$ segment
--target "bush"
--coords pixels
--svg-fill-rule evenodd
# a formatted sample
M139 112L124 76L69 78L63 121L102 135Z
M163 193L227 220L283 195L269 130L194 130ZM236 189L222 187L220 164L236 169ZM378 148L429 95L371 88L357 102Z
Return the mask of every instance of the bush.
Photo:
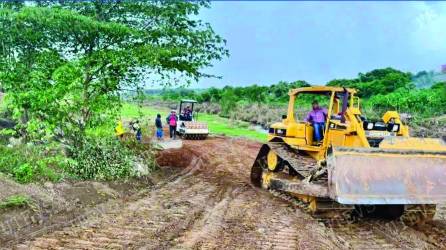
M21 183L27 183L37 181L57 181L63 178L63 170L69 161L61 152L57 151L51 150L51 146L34 145L30 146L26 145L21 145L13 147L0 146L0 171L11 177Z
M134 176L136 175L133 165L136 160L134 153L127 147L115 138L98 138L90 137L83 140L78 147L70 149L71 156L75 160L70 163L67 170L73 176L82 179L109 180Z

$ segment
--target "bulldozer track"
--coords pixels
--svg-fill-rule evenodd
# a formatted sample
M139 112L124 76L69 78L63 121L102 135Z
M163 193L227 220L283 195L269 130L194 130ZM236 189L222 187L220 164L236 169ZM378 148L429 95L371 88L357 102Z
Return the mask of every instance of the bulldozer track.
M281 199L289 202L296 207L304 211L305 212L309 213L310 211L308 207L308 204L290 195L285 192L282 192L278 190L268 189L269 192L274 196Z
M307 178L311 176L315 171L318 167L317 161L312 158L297 151L291 148L285 144L280 142L270 142L268 144L270 148L276 152L278 156L290 164L292 168L298 172L302 177Z

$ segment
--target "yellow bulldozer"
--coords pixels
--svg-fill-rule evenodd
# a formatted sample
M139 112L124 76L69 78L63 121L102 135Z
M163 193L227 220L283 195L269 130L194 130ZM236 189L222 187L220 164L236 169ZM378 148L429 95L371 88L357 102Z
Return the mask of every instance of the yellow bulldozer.
M262 146L251 169L251 181L256 186L285 194L299 201L307 211L315 214L338 209L346 209L365 216L376 216L387 218L398 218L408 213L424 221L434 217L436 204L446 203L446 142L441 139L409 137L409 127L401 122L400 115L395 111L387 111L380 120L368 120L362 115L359 107L360 101L354 89L339 87L320 86L294 89L289 92L290 96L287 115L282 116L283 120L269 126L268 142ZM319 142L314 139L315 125L304 120L305 113L297 114L303 110L309 111L308 103L318 99L322 106L326 105L323 119L322 138Z

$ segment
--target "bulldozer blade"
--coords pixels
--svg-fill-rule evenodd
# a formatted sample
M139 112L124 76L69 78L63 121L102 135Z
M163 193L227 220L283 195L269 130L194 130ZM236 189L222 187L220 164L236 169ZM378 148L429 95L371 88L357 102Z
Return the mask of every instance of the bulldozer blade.
M329 184L329 196L333 199L342 204L437 204L446 202L446 151L434 151L399 149L365 148L334 147L328 154L327 161Z

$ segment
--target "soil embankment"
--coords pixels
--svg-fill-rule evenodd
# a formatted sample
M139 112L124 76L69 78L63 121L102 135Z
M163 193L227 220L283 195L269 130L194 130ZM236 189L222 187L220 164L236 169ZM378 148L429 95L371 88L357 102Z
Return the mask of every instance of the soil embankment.
M372 220L347 224L315 219L287 202L273 196L266 191L255 188L250 184L249 177L250 168L260 146L259 143L242 139L220 138L209 138L203 141L184 141L182 149L172 149L163 151L158 157L158 162L165 167L176 167L177 171L173 171L165 180L127 200L119 199L114 201L116 205L104 210L100 213L88 215L80 222L18 243L14 247L21 249L130 249L138 248L149 249L344 249L398 249L403 248L434 249L446 247L446 212L443 206L438 208L438 214L434 221L419 228L406 227L401 223Z

